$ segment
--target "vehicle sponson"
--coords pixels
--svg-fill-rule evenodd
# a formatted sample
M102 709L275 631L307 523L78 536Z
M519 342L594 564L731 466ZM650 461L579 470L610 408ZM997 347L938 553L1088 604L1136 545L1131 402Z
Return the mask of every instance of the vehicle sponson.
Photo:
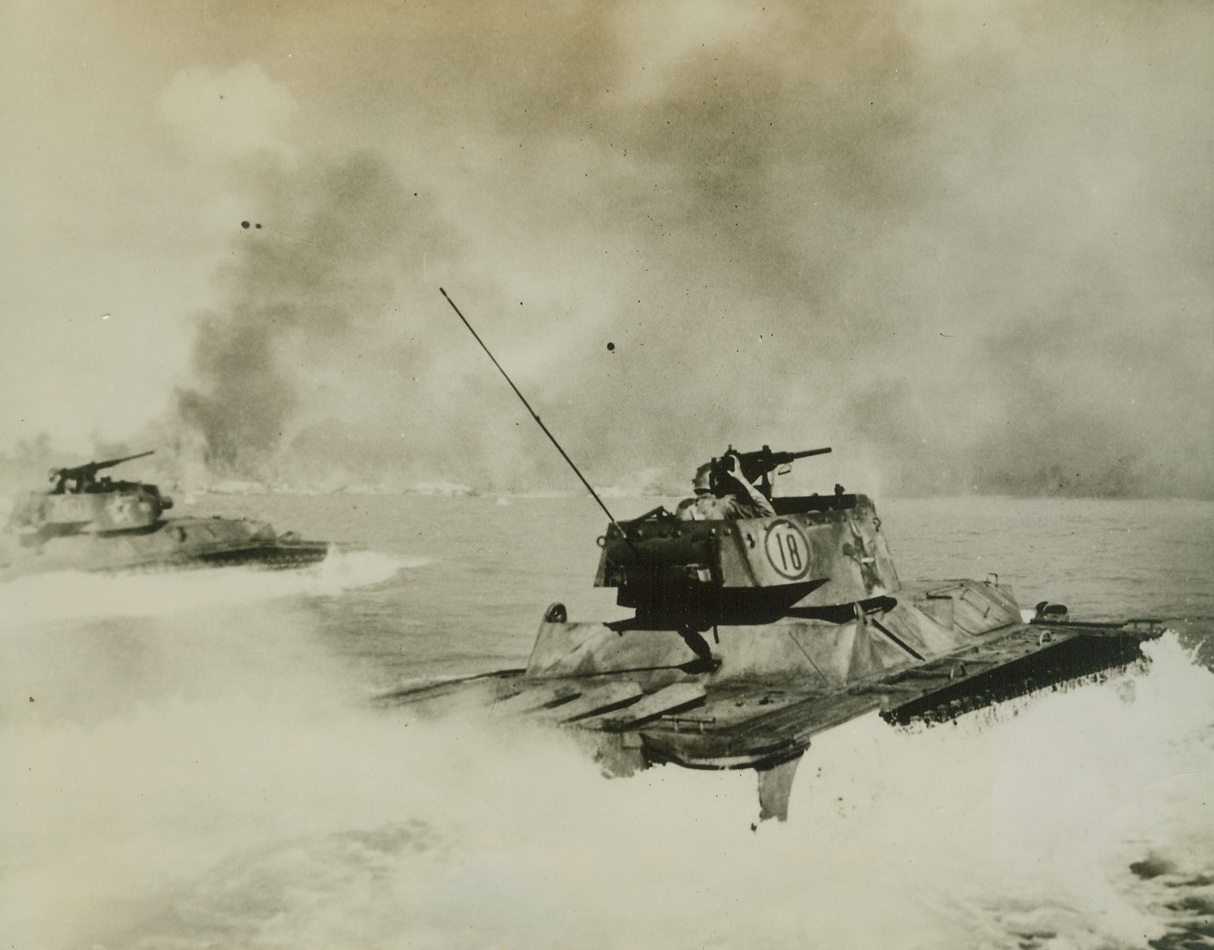
M558 604L543 619L527 668L469 681L495 716L517 717L575 729L606 770L622 776L661 762L702 769L780 770L773 776L760 775L760 790L784 805L767 803L763 817L787 817L787 791L798 761L815 735L872 711L893 724L945 722L972 711L1144 660L1140 644L1162 633L1155 621L1076 625L1063 619L1022 621L1009 589L992 581L957 580L903 588L903 599L856 615L848 622L791 618L764 625L719 626L711 633L713 662L705 664L684 631L629 628L625 625L563 621ZM391 704L434 704L460 695L460 680L396 691L383 698Z
M301 540L289 534L278 535L268 523L244 519L208 518L183 518L163 521L138 531L51 536L38 543L15 543L8 537L0 554L0 577L6 580L23 575L57 571L117 572L175 570L249 564L267 568L295 568L322 561L330 551L329 543Z
M677 682L697 681L706 691L697 710L659 718L639 726L645 758L704 768L764 767L826 728L877 708L893 721L931 720L943 710L959 713L1137 659L1140 640L1159 634L1156 626L1024 623L1009 589L993 581L958 580L926 584L844 622L790 616L766 625L718 626L712 633L712 663L704 664L685 630L621 630L615 625L543 621L526 670L526 682L537 685L593 679L597 685L611 678L635 683L648 695ZM596 721L588 718L581 726L595 729Z

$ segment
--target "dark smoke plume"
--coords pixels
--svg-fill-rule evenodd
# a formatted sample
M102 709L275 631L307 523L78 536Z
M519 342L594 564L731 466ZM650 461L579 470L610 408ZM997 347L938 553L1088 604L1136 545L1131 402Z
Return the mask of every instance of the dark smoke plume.
M359 430L382 409L392 387L383 386L378 399L359 408L350 404L369 372L383 383L409 371L408 333L417 327L397 307L423 253L440 266L452 243L427 200L408 192L382 159L361 153L337 165L288 171L279 169L262 184L261 227L235 232L235 260L218 275L226 305L200 316L194 358L198 386L178 389L176 401L180 419L201 437L203 460L214 475L276 479L298 464L311 476L324 476L350 461L358 469L367 450L359 442ZM394 353L401 358L393 374L382 374L384 355ZM313 445L328 427L322 450Z
M457 32L433 9L382 18L341 80L344 95L356 88L370 119L407 130L407 142L334 164L264 172L256 212L265 228L237 232L238 259L221 274L226 303L200 320L196 387L178 393L180 417L201 436L212 471L262 477L393 483L439 478L493 489L578 486L436 293L444 283L593 482L683 487L700 460L726 447L836 448L817 470L880 476L874 489L899 494L1214 495L1214 268L1208 131L1214 100L1204 7L1097 4L951 6L825 3L764 7L685 42L670 9L602 4L573 19L562 4L534 6L524 28L494 4L469 5Z

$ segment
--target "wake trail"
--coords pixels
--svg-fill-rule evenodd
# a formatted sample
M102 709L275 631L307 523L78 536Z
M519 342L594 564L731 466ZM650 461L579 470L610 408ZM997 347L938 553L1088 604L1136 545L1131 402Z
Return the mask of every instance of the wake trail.
M331 597L355 589L388 582L400 572L426 566L428 558L369 551L334 551L318 564L294 570L264 570L250 565L160 572L107 574L67 571L20 578L0 587L0 616L9 623L22 626L60 621L125 616L153 616L208 608L246 605L288 597Z

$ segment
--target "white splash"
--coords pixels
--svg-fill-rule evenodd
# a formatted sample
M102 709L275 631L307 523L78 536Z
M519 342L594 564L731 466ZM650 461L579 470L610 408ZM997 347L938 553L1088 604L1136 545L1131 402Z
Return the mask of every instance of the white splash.
M103 617L144 616L249 604L293 596L336 596L344 591L386 582L400 571L425 566L427 558L392 555L377 552L335 550L318 564L296 569L268 570L250 566L123 574L99 574L71 571L28 576L0 585L0 616L9 628L31 624Z
M611 782L561 734L464 719L422 721L356 704L344 668L298 625L304 618L261 610L236 629L183 626L178 636L126 634L132 662L101 667L87 653L61 659L104 705L11 704L0 713L6 807L0 814L0 929L21 945L139 947L636 947L1131 947L1162 935L1170 911L1128 868L1150 854L1182 874L1210 873L1214 831L1208 788L1214 775L1214 679L1169 636L1150 646L1151 667L1101 684L1024 701L1008 719L973 718L909 736L869 716L819 737L799 768L788 821L749 829L757 810L754 773L703 773L663 767Z

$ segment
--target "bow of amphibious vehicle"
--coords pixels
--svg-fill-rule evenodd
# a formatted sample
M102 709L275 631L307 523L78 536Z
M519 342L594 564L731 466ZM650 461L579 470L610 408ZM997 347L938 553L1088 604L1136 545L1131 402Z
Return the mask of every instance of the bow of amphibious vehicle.
M785 818L794 767L817 733L874 710L892 723L947 720L974 709L1138 661L1141 642L1162 632L1152 621L1102 624L1070 622L1063 607L1045 603L1026 621L1010 589L995 578L903 584L899 579L871 499L839 490L830 495L771 498L774 514L737 520L684 521L661 507L636 520L611 523L602 538L596 585L616 588L618 604L635 609L634 617L611 623L570 620L560 603L547 608L525 670L393 693L392 702L437 702L468 687L478 689L499 715L515 715L568 726L589 742L606 769L618 775L661 762L702 769L756 769L762 816Z
M0 578L55 571L119 571L175 569L249 563L267 567L296 567L320 561L328 554L328 543L302 540L290 532L279 534L266 522L245 519L209 518L162 518L163 513L173 507L173 501L153 484L97 478L97 472L149 453L52 471L52 489L18 496L0 541Z

